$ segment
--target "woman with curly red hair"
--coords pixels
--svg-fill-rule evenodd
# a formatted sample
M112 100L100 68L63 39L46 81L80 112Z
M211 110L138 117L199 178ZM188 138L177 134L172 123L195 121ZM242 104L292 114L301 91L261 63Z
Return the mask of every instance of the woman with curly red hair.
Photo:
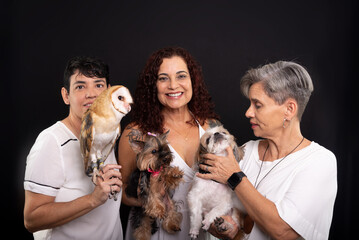
M190 239L189 232L190 221L187 202L186 198L190 184L195 173L192 169L198 151L200 138L211 120L217 120L218 116L214 111L214 105L204 83L201 67L185 49L177 47L169 47L158 50L150 56L139 78L134 96L134 104L132 112L132 121L124 131L119 142L118 155L119 162L122 167L121 171L125 190L131 174L136 169L136 155L130 147L129 138L145 138L147 133L159 134L170 130L168 137L169 145L174 157L172 165L177 166L184 172L184 180L174 192L173 199L178 205L178 209L182 214L183 218L180 231L174 234L169 234L160 227L157 232L152 235L151 239ZM122 194L122 202L130 206L141 206L139 200ZM126 239L132 239L131 222L127 228ZM203 233L198 239L204 238Z

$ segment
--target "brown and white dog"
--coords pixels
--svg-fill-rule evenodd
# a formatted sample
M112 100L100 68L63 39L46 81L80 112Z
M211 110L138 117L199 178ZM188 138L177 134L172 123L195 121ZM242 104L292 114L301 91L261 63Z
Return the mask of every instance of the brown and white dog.
M131 147L137 155L136 163L137 167L136 171L132 174L130 182L125 191L128 196L138 198L142 203L142 207L135 207L132 215L131 222L134 229L134 238L138 240L143 240L150 239L152 234L157 231L157 220L163 220L162 225L163 229L170 233L174 233L180 231L180 227L182 219L182 214L177 211L177 207L171 197L171 191L177 187L183 179L183 172L177 167L169 166L173 159L172 154L169 148L167 138L168 132L158 135L148 133L145 138L145 142L140 139L132 138L129 139Z
M187 197L190 210L190 219L191 225L189 234L193 240L198 237L201 226L204 230L208 230L211 224L214 223L218 231L224 231L233 226L222 220L224 219L220 217L226 215L231 215L236 224L241 228L243 220L238 211L234 209L234 193L228 186L211 180L206 180L195 176L190 190ZM233 150L234 154L238 162L242 159L244 154L243 149L238 147L233 136L221 125L216 125L210 127L200 139L200 146L199 155L207 153L211 153L216 155L223 156L227 155L226 149L229 145ZM200 169L198 170L202 173L209 173ZM243 232L240 235L243 236Z

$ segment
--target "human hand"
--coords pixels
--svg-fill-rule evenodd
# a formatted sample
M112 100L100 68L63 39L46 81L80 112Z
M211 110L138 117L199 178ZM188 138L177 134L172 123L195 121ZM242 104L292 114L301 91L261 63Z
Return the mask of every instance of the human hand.
M121 167L120 165L114 164L107 164L100 172L100 176L97 177L96 182L96 186L94 190L91 194L91 198L94 205L98 206L106 202L109 197L109 194L117 193L121 191L122 185L122 176L120 171Z
M238 163L236 160L231 147L226 148L227 156L223 157L221 156L217 156L213 154L205 154L201 156L202 158L201 164L199 164L199 167L204 170L209 172L211 173L203 174L197 173L196 175L201 178L206 179L211 179L221 183L226 184L228 179L233 173L241 171Z

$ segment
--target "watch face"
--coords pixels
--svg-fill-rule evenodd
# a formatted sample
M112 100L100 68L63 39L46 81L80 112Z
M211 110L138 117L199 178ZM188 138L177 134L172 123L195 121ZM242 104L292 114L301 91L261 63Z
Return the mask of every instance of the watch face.
M239 177L235 172L228 180L228 184L229 186L232 190L238 185L239 181Z
M240 183L242 179L245 174L242 172L238 172L233 174L232 175L227 181L229 186L232 190L234 190L236 186Z
M239 179L240 179L238 175L238 173L237 175L236 173L232 175L230 179L232 181L230 181L232 185L236 185L234 184L238 183Z

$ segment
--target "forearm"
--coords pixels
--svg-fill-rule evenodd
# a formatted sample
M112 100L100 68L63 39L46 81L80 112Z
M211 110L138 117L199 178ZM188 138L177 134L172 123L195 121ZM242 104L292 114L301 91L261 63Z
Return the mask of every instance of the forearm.
M254 188L247 178L243 178L242 182L236 187L235 192L237 196L244 206L248 214L255 223L266 232L274 239L295 239L299 237L299 235L280 217L276 207L274 203L263 196Z
M128 206L133 206L138 207L142 206L141 203L138 198L131 197L127 196L127 195L124 190L124 193L122 195L122 203ZM127 185L128 184L124 184L123 189L126 189Z
M69 202L56 202L46 203L41 205L34 209L27 209L25 205L24 215L25 227L31 232L35 232L40 230L53 228L62 225L71 221L89 212L98 206L98 204L92 201L90 195L86 195L84 196ZM29 194L35 194L34 192Z

